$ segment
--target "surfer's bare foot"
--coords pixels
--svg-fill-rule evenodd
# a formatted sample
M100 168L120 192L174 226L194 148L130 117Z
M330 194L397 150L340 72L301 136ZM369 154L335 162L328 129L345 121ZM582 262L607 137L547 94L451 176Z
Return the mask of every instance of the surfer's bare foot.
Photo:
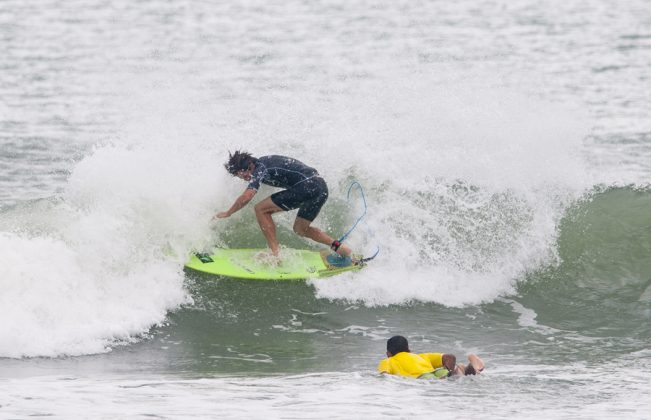
M352 252L351 248L346 245L342 243L337 250L336 253L340 255L345 257L348 256L352 256Z
M279 266L282 262L280 255L276 255L271 251L263 251L255 254L255 258L261 262L268 265L273 266Z

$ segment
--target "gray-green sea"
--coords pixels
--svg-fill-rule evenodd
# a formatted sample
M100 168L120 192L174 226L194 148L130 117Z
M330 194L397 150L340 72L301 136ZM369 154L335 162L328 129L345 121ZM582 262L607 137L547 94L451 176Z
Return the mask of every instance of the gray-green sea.
M441 1L350 2L289 0L285 2L180 0L31 2L0 0L0 337L0 418L342 418L651 418L651 185L651 82L651 7L643 0L623 2ZM251 205L226 220L213 220L215 212L227 209L247 185L222 168L229 152L242 149L257 155L288 154L316 168L328 183L331 196L314 224L338 237L348 231L365 209L359 194L346 195L351 182L362 184L368 209L347 240L356 252L370 254L379 246L379 256L361 271L321 280L275 282L226 279L183 269L188 254L216 247L265 247ZM487 370L479 376L430 381L378 375L375 367L385 355L386 339L397 334L408 337L412 351L481 355ZM292 233L293 212L276 215L280 242L287 248L320 248ZM256 202L275 191L266 186L256 196Z

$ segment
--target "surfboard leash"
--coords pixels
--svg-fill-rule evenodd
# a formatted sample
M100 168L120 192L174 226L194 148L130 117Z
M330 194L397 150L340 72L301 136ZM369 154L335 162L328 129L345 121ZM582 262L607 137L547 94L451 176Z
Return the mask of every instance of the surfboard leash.
M352 190L354 186L357 186L360 192L364 208L362 213L357 219L351 228L334 243L338 243L338 247L355 229L359 223L365 216L367 212L367 203L365 197L364 191L360 183L354 180L349 187L347 194L347 201L350 201L350 195Z
M349 187L347 193L347 201L350 201L350 196L352 189L356 186L359 190L361 195L363 206L364 206L363 211L349 230L337 240L333 241L331 245L331 249L336 252L339 248L344 240L353 232L360 222L365 216L368 208L363 188L358 181L353 181ZM379 253L379 245L374 254L368 257L364 257L359 260L357 260L357 264L363 264L375 258Z
M380 251L380 249L378 245L374 254L368 257L364 257L360 259L355 262L359 265L362 265L369 261L373 260L379 253Z

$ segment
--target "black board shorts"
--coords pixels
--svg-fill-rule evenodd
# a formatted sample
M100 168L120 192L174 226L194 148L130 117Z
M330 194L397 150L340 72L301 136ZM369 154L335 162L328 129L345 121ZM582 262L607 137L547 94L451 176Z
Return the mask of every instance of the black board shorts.
M316 218L328 197L328 190L326 182L320 176L314 176L296 184L288 189L274 193L270 197L273 203L282 209L287 211L299 208L297 216L311 222Z

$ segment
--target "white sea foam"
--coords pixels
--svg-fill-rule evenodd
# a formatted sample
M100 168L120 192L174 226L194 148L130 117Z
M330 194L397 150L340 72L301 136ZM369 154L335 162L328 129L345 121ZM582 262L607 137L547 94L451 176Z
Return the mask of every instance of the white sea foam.
M407 302L412 300L431 301L454 306L479 303L513 291L514 281L542 264L554 261L557 224L566 207L592 185L579 151L586 126L581 114L565 107L545 103L510 92L471 88L472 83L443 88L421 85L385 91L376 103L367 104L368 114L359 111L343 135L340 146L351 144L357 146L337 158L341 172L332 175L341 182L353 173L366 187L370 206L362 236L351 239L353 244L372 251L374 243L381 247L380 255L366 270L353 276L315 282L320 297L358 300L371 305Z
M579 364L562 365L490 366L483 375L437 381L421 380L385 375L372 375L355 372L345 373L331 372L291 376L185 379L165 378L149 375L143 378L125 378L106 376L100 378L43 376L39 378L12 378L0 383L0 388L7 396L3 401L2 412L14 417L49 416L66 418L99 417L138 417L161 416L177 418L211 418L218 411L220 418L231 419L251 418L296 419L402 418L430 419L434 408L437 418L458 419L460 410L474 417L502 419L517 414L534 419L561 418L591 419L612 417L647 418L649 393L648 379L637 370L609 363L596 368L588 368ZM623 372L617 387L612 384L612 370ZM555 404L540 404L541 395ZM439 402L444 395L446 404ZM593 401L595 394L601 397ZM468 405L469 397L474 403Z
M117 342L129 342L148 330L150 326L163 320L167 311L188 299L180 286L182 278L178 268L168 263L142 263L121 271L101 265L90 265L84 248L76 248L58 240L47 238L26 238L10 234L1 234L0 246L4 260L0 282L0 303L5 319L0 328L0 356L7 357L74 355L104 352Z
M183 263L191 249L212 243L211 219L220 190L214 186L226 177L212 159L212 155L200 146L204 139L182 131L170 132L172 113L149 107L147 111L157 116L158 121L148 121L143 117L139 132L125 130L124 137L99 147L76 164L60 199L48 206L35 206L16 209L19 214L7 215L13 233L6 232L0 236L3 259L1 280L3 292L0 297L5 320L0 328L0 357L76 355L108 351L111 345L135 340L152 326L165 320L167 312L190 300L184 288ZM192 120L186 115L179 118L186 122Z
M514 291L514 282L527 271L553 259L556 224L566 204L589 184L576 151L584 125L565 109L510 93L476 88L472 82L442 89L426 83L395 86L380 93L360 91L364 104L353 96L336 98L325 106L309 94L295 96L289 105L276 95L260 95L254 103L238 100L208 105L200 98L185 98L182 87L165 87L149 92L133 82L124 89L141 92L125 107L126 120L121 135L96 147L89 155L75 164L60 201L52 206L60 218L51 220L46 234L6 235L2 238L5 248L26 248L11 265L22 268L4 277L7 284L24 284L23 277L44 285L23 308L9 310L13 330L5 330L1 343L24 342L5 346L2 356L74 354L103 351L115 340L131 340L165 318L165 312L186 301L181 268L189 249L201 249L222 240L222 233L243 217L252 222L245 227L252 238L260 236L248 208L228 221L210 222L215 210L227 209L246 184L227 175L221 166L227 151L243 148L255 154L277 153L292 155L317 168L329 182L331 200L316 223L335 235L342 234L362 211L359 193L353 190L351 206L345 206L345 194L350 181L359 180L365 189L369 212L348 241L358 252L370 253L379 245L380 254L364 272L313 282L319 297L360 301L367 305L382 305L419 300L459 306L487 301ZM89 320L86 330L67 328L71 314ZM3 297L8 301L18 301L26 289L11 287ZM291 232L292 217L277 217L279 224ZM26 216L17 230L29 230L30 216Z

